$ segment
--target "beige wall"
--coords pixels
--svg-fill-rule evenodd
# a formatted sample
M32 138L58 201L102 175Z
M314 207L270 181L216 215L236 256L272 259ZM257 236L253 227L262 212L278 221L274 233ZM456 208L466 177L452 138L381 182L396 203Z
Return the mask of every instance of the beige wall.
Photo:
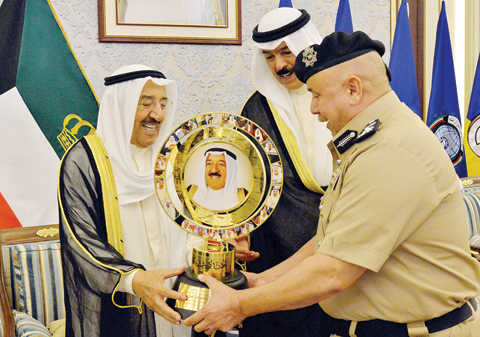
M162 71L169 77L177 81L179 92L179 101L176 118L177 123L197 114L213 111L225 111L239 113L245 101L254 90L250 77L251 51L252 42L251 33L264 13L278 6L279 0L242 0L242 46L215 45L104 43L98 43L97 0L50 0L63 26L71 45L93 86L94 90L100 99L103 94L103 79L121 66L134 63L145 64ZM390 46L390 0L350 0L354 29L363 30L376 39L383 41L386 46ZM312 16L314 22L323 36L333 31L339 0L292 0L294 7L306 9ZM384 58L388 64L389 51Z

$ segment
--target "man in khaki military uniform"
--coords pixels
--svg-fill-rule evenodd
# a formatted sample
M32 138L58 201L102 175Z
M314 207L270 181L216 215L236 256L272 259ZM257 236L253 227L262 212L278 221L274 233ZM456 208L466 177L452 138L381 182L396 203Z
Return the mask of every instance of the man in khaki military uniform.
M288 260L258 275L248 274L251 289L235 291L206 276L201 278L212 290L209 301L203 309L185 321L186 325L195 325L195 330L210 333L216 330L226 331L246 317L265 312L303 307L318 302L329 316L328 331L335 336L379 337L416 336L480 336L480 318L475 319L477 305L474 298L479 292L480 264L470 256L466 215L457 176L448 156L434 135L418 117L402 103L391 89L388 80L389 73L381 58L385 50L381 42L372 40L362 32L351 34L336 32L326 37L320 45L312 45L297 56L295 72L312 94L311 110L332 131L333 139L329 145L335 169L327 191L320 205L320 218L317 236Z

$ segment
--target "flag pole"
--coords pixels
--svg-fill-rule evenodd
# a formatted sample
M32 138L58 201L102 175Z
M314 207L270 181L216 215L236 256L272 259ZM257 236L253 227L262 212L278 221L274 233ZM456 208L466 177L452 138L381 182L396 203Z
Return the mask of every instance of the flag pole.
M390 49L392 48L393 44L394 35L396 27L396 24L399 7L398 0L391 0L390 5L391 5L390 12Z

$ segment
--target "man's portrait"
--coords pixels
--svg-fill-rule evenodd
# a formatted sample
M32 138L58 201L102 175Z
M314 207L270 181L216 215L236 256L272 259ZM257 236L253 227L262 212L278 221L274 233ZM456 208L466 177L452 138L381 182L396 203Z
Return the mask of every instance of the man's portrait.
M159 179L156 184L156 189L157 195L160 200L163 200L165 197L165 183L164 179Z
M214 117L210 114L206 114L208 115L204 115L203 119L200 123L201 125L205 125L214 123L215 121Z
M206 235L206 230L202 227L198 226L195 231L194 234L198 235L196 236L205 237Z
M226 239L230 239L235 237L235 232L232 230L224 230L223 233L223 238Z
M246 234L254 230L256 226L252 221L249 221L241 226L240 225L241 231L239 232L243 235L244 234Z
M164 172L166 163L166 157L163 155L159 155L157 158L155 168L155 175L160 175Z
M189 196L195 203L204 208L213 211L223 211L231 209L242 203L246 198L248 194L248 190L242 186L251 185L251 177L248 173L251 167L245 168L245 163L250 165L249 161L245 158L238 155L225 147L219 146L214 147L199 149L201 157L197 155L197 160L191 160L186 164L185 175L185 182ZM248 183L240 183L241 179L250 178ZM238 175L240 169L248 174ZM197 180L191 177L191 175L197 176ZM190 170L186 167L190 164Z
M179 139L180 139L190 131L190 130L187 124L185 122L184 125L183 123L179 129L177 129L175 133L178 138Z
M173 219L176 218L176 210L172 202L168 201L165 204L165 210L168 215Z
M268 206L264 206L264 207L261 211L259 217L260 223L263 223L268 217L271 211L271 210Z
M272 179L274 184L280 184L282 179L282 169L280 164L276 163L272 165Z
M254 135L258 142L262 143L266 140L267 136L260 128L256 128L254 131Z
M170 135L170 136L165 144L165 148L167 148L167 149L172 147L177 143L178 139L178 137L174 134Z
M197 121L196 123L195 119L191 119L193 120L188 121L187 126L188 126L188 130L191 131L197 128L198 126Z
M190 226L191 224L189 220L184 220L182 223L182 228L189 232L193 231L191 230L191 226Z
M227 115L226 122L226 124L234 126L239 126L237 120L236 116L232 115Z
M242 118L238 118L237 122L239 127L243 129L246 129L249 125L247 124L249 124L247 119Z
M269 141L265 143L265 149L267 154L270 155L276 155L277 153L275 148L272 143L272 142Z
M280 196L280 192L279 188L276 188L274 187L271 192L267 204L272 208L274 208L278 203Z
M222 238L221 231L216 231L210 230L212 231L211 238L213 240L218 242L222 240Z

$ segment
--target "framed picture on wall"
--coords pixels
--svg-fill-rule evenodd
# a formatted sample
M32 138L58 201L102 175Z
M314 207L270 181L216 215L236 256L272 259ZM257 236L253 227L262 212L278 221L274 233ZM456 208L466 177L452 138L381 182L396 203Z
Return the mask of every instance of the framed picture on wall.
M241 35L241 0L166 0L162 1L150 0L98 0L99 42L173 43L204 44L229 44L238 45L242 44Z

